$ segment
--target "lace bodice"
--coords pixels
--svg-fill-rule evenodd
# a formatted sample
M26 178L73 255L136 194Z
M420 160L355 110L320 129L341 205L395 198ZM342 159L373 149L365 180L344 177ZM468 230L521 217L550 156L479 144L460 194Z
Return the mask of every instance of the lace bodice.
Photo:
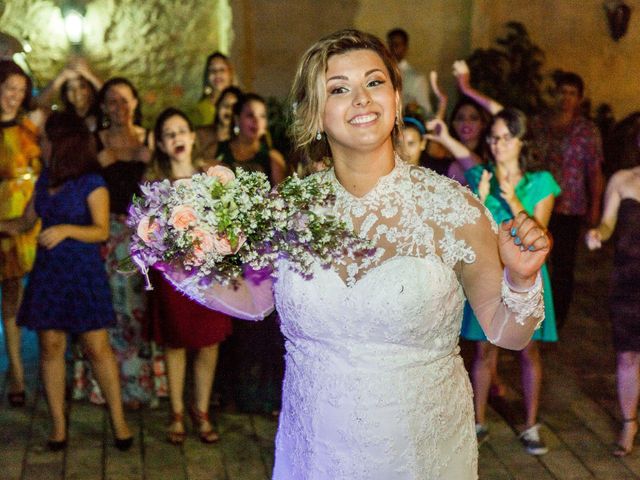
M456 228L476 222L481 213L480 209L469 201L469 192L457 183L423 168L409 166L397 158L395 168L386 176L380 178L376 186L361 198L355 197L345 190L335 176L334 169L318 174L334 184L337 196L335 209L338 216L346 221L349 227L363 237L370 239L378 249L374 256L357 259L345 257L343 261L335 266L344 282L350 287L369 270L393 258L402 256L423 258L434 254L452 269L459 261L470 262L475 261L475 253L465 241L456 237Z
M281 317L281 328L287 340L287 367L281 425L277 440L276 479L376 479L475 478L476 460L470 389L456 346L465 298L456 270L458 262L474 262L474 250L455 233L460 226L476 221L482 211L468 202L466 190L429 171L400 163L365 196L357 199L342 188L331 170L322 174L336 186L336 213L362 236L371 239L378 248L374 257L346 258L329 270L317 266L311 280L305 280L281 264L275 286L276 304Z

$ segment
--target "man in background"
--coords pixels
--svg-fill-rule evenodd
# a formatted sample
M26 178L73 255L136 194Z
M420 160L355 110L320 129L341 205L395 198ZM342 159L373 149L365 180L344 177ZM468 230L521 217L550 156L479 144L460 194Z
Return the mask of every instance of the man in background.
M399 68L402 74L403 84L403 105L407 114L417 113L423 115L432 111L429 99L429 93L427 80L425 75L417 72L407 61L405 57L408 50L409 37L406 31L400 28L396 28L387 32L387 44L392 54L398 63Z
M581 113L584 85L582 78L574 72L559 72L554 75L556 104L555 109L548 114L535 117L531 122L531 131L546 169L550 171L562 189L560 196L556 199L548 228L555 240L550 262L550 270L558 329L562 329L567 317L574 287L574 268L582 224L592 227L599 223L603 185L602 164L603 160L601 136L595 124Z

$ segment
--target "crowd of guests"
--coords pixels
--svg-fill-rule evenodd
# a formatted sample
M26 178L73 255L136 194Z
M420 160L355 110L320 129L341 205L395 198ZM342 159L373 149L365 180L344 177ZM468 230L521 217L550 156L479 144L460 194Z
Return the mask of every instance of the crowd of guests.
M20 353L20 326L39 331L42 378L53 423L48 446L55 451L66 447L65 382L68 333L73 341L73 398L108 404L116 447L127 450L133 437L124 419L123 410L155 405L160 397L168 396L171 412L167 440L175 445L185 442L185 414L190 414L200 441L210 444L220 439L208 414L213 394L224 405L246 412L279 413L284 348L276 313L262 322L242 322L202 307L174 290L157 271L153 276L154 292L145 292L141 277L121 275L117 266L127 257L131 231L126 224L127 209L141 182L189 177L216 163L264 172L275 186L294 170L288 154L273 148L268 130L266 101L259 95L244 91L236 84L231 59L216 51L205 60L202 99L187 113L172 107L161 112L152 131L142 126L140 97L133 83L118 76L102 82L82 59L75 59L33 100L31 80L13 61L0 60L0 278L2 282L2 317L10 369L8 399L14 408L26 405L24 373ZM614 454L622 457L631 451L638 426L636 414L640 389L640 336L632 335L640 320L640 305L632 283L638 279L640 251L634 241L640 222L640 115L620 123L618 145L624 144L629 167L612 175L601 206L604 187L602 139L597 127L580 112L585 88L579 75L567 72L556 76L556 107L529 118L515 108L504 106L474 88L464 60L452 66L460 95L446 122L447 96L439 87L436 73L431 74L431 89L438 101L432 121L427 78L413 69L405 59L409 38L402 28L388 33L389 49L401 68L404 84L403 136L396 148L408 163L422 165L469 186L500 224L524 210L554 235L554 250L542 274L545 291L545 321L520 355L526 424L520 437L528 453L539 456L548 450L539 431L538 416L543 366L538 342L557 342L567 318L573 292L576 252L584 226L591 227L585 239L592 250L616 234L616 255L611 312L618 363L618 388L623 425ZM490 392L500 395L505 387L498 373L499 349L488 342L470 307L466 307L460 336L477 344L472 371L478 442L488 439L486 408ZM298 172L309 173L325 168L324 162L299 166ZM192 399L185 400L185 378L193 378ZM50 107L58 95L62 106L52 113ZM46 122L33 108L48 112Z

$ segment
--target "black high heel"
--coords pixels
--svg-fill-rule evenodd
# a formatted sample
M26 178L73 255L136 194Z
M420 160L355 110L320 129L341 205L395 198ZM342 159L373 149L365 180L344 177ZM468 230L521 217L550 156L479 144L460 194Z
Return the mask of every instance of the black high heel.
M116 431L113 422L110 416L109 420L113 434L114 442L115 447L120 451L128 451L132 447L133 443L134 436L133 434L128 437L122 438L118 438L116 435Z
M134 438L132 434L130 437L119 439L114 436L114 444L117 449L124 452L130 450L133 444L133 442Z
M67 439L65 438L64 440L58 441L52 440L48 440L47 445L48 449L52 452L57 452L61 451L65 449L67 445Z

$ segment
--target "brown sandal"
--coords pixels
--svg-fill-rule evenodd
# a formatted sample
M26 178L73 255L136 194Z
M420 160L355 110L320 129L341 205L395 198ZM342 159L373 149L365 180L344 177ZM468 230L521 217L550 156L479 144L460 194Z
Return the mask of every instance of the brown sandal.
M211 424L210 418L208 413L199 411L195 406L192 406L190 410L191 417L194 425L197 430L199 438L202 443L209 444L215 443L219 441L220 437L218 433L214 431L212 427L207 430L202 430L203 424L207 423Z
M184 416L182 412L179 413L173 412L172 417L171 423L169 427L169 431L167 433L167 438L168 442L174 445L182 445L186 438L186 431L184 428ZM172 431L171 428L176 424L182 425L182 432L176 431Z

